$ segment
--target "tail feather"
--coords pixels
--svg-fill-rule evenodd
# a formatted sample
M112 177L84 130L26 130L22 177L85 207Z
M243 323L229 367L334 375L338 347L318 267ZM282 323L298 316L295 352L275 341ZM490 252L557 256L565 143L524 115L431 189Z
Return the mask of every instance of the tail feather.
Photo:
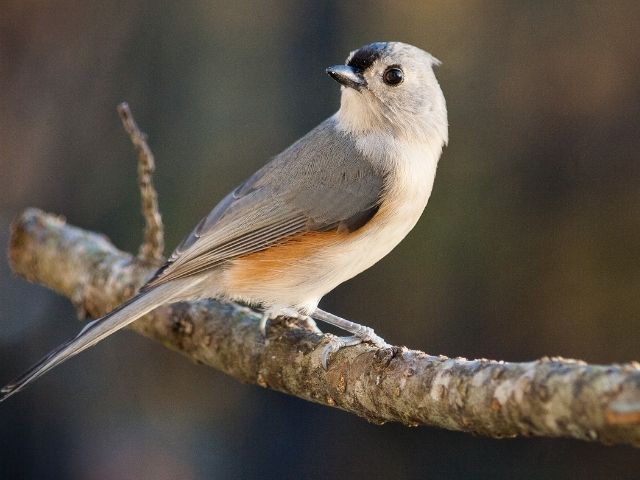
M175 289L176 285L167 284L141 292L106 315L86 325L79 334L54 350L23 374L15 379L0 390L0 403L18 392L53 368L86 349L94 345L118 330L123 328L160 305L178 300L174 296L183 289Z

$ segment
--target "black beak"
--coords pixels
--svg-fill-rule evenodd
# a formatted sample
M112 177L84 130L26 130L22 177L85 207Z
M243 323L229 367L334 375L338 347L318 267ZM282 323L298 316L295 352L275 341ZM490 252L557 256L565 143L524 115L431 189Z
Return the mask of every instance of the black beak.
M326 68L326 73L343 86L359 90L365 87L367 83L363 76L363 72L359 69L346 65L337 65Z

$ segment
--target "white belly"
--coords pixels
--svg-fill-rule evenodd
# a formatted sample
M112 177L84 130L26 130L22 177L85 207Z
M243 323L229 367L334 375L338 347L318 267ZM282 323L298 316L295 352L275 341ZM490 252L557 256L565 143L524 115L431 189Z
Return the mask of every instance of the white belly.
M355 232L345 241L332 246L321 251L292 267L289 272L268 286L263 284L260 294L263 298L269 298L274 303L294 306L302 310L313 311L322 297L337 286L372 266L396 247L415 225L423 212L432 190L438 158L440 153L438 148L437 155L424 148L404 149L405 154L395 159L397 163L394 174L387 179L387 192L379 210L370 222Z
M340 283L354 276L375 264L400 243L416 224L425 208L431 193L436 172L437 158L433 159L423 149L410 151L404 158L399 158L395 174L388 179L387 192L378 212L371 221L371 225L367 225L344 247L345 251L342 256L343 266L339 275Z

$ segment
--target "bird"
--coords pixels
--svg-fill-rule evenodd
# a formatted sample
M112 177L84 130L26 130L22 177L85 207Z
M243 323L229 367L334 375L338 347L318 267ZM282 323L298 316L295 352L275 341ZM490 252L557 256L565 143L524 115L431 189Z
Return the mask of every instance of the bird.
M447 104L433 69L441 63L423 49L401 42L373 42L351 52L344 63L326 68L326 73L340 85L340 109L276 156L221 200L181 243L163 265L133 297L104 316L86 325L77 335L48 354L40 362L0 390L0 401L6 400L45 373L161 305L175 302L210 298L247 303L263 310L259 328L264 333L268 321L280 316L318 320L335 325L352 335L333 338L321 356L324 369L334 351L366 341L384 349L390 346L369 327L349 321L317 308L322 296L376 263L394 249L416 224L429 201L441 152L448 142Z

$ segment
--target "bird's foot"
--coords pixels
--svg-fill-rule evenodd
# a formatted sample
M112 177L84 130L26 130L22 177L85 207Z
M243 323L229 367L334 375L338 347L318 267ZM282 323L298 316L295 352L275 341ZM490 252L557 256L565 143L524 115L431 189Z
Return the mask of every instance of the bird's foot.
M321 360L323 368L327 369L329 359L331 355L344 347L357 345L364 342L368 342L379 348L388 348L391 346L386 343L384 339L377 335L372 328L352 322L320 309L316 309L312 315L314 319L320 320L335 326L352 334L352 336L346 337L338 337L330 342L324 349L322 353Z
M315 321L310 316L302 314L291 307L275 306L264 311L264 312L260 319L259 328L261 333L265 338L266 334L266 330L267 322L275 319L279 317L283 317L295 319L306 329L316 333L322 333L317 326Z
M299 318L299 322L305 329L317 334L322 334L322 332L312 317L308 315L301 315Z

